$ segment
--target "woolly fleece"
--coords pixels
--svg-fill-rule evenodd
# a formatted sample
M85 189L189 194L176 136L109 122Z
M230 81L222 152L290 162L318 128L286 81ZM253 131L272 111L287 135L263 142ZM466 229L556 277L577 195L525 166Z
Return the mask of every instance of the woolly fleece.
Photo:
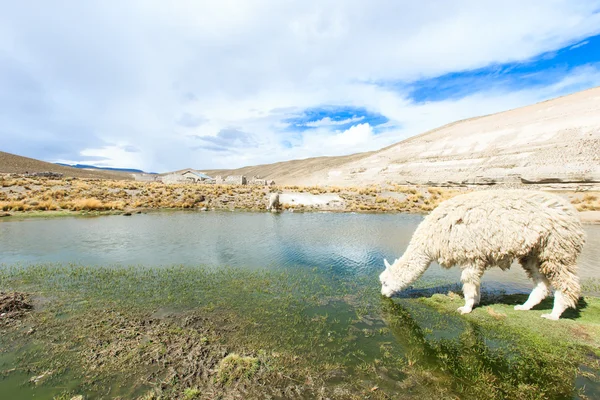
M442 203L425 218L417 228L404 255L390 266L385 260L386 269L380 276L383 295L390 297L405 288L421 276L432 262L436 261L443 267L448 268L457 265L461 268L465 306L458 309L462 313L468 313L480 300L480 279L486 269L496 266L506 271L514 260L518 260L534 283L535 287L526 303L514 308L518 310L527 310L543 300L552 286L555 290L554 308L551 314L541 315L549 319L558 319L566 307L576 307L580 292L576 263L585 241L585 235L576 210L568 201L556 195L538 191L520 190L492 190L474 192L457 196Z

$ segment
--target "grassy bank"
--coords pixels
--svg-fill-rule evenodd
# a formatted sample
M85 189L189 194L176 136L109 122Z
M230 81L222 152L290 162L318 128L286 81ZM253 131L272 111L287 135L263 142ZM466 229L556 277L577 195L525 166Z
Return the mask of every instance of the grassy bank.
M165 184L158 182L145 182L68 178L58 179L17 177L10 175L0 175L0 215L26 217L77 215L94 215L154 210L178 209L199 210L234 210L265 211L270 191L276 190L289 194L307 194L316 195L329 194L339 196L339 201L311 206L289 203L282 208L297 211L385 212L427 213L443 201L471 189L461 188L442 188L407 186L392 184L362 187L313 187L291 186L266 188L262 186L242 185ZM564 193L580 211L600 210L600 193Z
M75 265L34 265L0 267L0 289L27 292L34 309L16 318L0 319L0 387L4 393L22 394L43 393L49 398L82 394L91 398L266 398L433 398L571 398L577 394L591 398L598 394L598 324L600 320L600 300L587 296L578 312L556 322L540 319L542 311L514 312L511 307L519 298L494 294L484 296L485 305L464 318L454 312L461 299L447 290L446 282L421 282L412 297L393 300L381 298L375 276L340 277L332 272L312 269L274 270L215 269L177 266L161 268L123 267L90 267ZM544 302L542 309L552 307Z
M291 193L319 195L324 194L334 194L339 196L340 202L315 206L305 206L298 204L285 204L283 208L301 211L321 210L340 211L413 212L428 212L440 202L460 192L454 190L435 188L418 188L389 185L385 187L345 188L334 188L289 186L270 188L262 186L240 185L165 184L158 182L142 182L80 179L74 178L58 179L13 177L5 175L0 177L0 211L20 215L47 213L52 216L61 213L109 212L164 209L265 210L270 191L276 190Z

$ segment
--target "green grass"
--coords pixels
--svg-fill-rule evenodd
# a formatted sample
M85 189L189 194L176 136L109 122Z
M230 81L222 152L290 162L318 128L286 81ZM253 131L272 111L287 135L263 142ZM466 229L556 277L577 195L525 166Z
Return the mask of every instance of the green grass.
M282 270L247 270L239 268L210 268L186 266L156 267L98 267L59 265L0 266L0 288L30 292L36 299L36 310L20 323L0 329L0 353L11 354L32 374L47 370L54 371L47 384L56 385L75 380L77 393L96 394L103 388L111 388L111 396L126 398L211 398L227 394L259 397L265 393L284 398L292 387L308 398L326 394L329 398L449 397L472 398L571 398L579 390L589 397L597 393L592 372L598 370L598 324L600 320L600 299L588 297L577 312L566 313L566 319L547 321L538 316L551 304L543 303L540 310L516 313L511 307L523 297L487 295L473 313L462 317L454 311L462 302L459 296L438 293L442 287L447 293L447 282L421 282L417 297L392 300L380 297L376 276L341 277L332 271L312 269ZM35 330L31 335L22 335L33 326Z
M243 357L237 354L233 353L223 358L219 364L216 380L220 383L227 385L245 379L250 379L257 373L260 366L260 361L255 357Z

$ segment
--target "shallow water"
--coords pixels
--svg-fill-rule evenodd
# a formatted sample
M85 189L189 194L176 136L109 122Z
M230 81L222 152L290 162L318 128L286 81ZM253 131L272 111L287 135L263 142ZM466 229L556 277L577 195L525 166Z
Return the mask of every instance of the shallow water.
M495 379L515 378L515 385L537 385L546 378L537 380L510 374L509 358L513 340L469 321L457 314L446 314L412 299L389 300L380 297L377 276L382 269L384 256L391 261L402 254L422 217L417 215L309 213L305 214L164 212L139 215L16 220L0 221L0 281L21 290L40 289L45 294L66 293L76 300L75 309L93 301L117 300L125 308L130 306L155 310L157 316L199 309L227 310L241 322L233 341L242 341L250 348L268 346L269 351L292 351L311 360L315 366L331 363L342 369L346 385L354 379L370 387L377 385L393 394L409 370L401 366L409 362L467 385L475 383L470 356L478 360L478 368L497 375ZM10 393L11 398L49 398L65 390L85 388L75 374L67 373L46 385L34 387L28 382L33 373L17 372L0 378L0 393ZM517 265L509 271L491 270L484 275L485 289L526 293L532 285ZM582 277L600 277L600 226L586 226L588 241L579 262ZM448 284L459 282L459 269L444 270L433 264L420 280L423 286L445 292ZM31 363L43 355L14 352L11 343L0 336L0 372L16 368L16 354ZM583 388L590 398L600 393L598 384L583 376L570 383L576 373L572 370L559 393L569 393L570 387ZM70 311L60 311L55 317L69 321ZM522 362L527 365L536 361L529 356ZM122 392L125 398L133 397L130 392ZM84 331L74 336L94 334ZM132 268L109 267L136 265Z
M223 213L172 212L164 213L139 214L129 217L115 216L17 220L0 222L0 264L73 263L84 265L142 265L146 266L179 265L229 266L247 268L291 268L306 267L327 268L339 275L375 275L383 269L383 257L391 261L402 254L422 217L417 215L391 214L286 213L282 214L258 213ZM588 224L585 228L587 235L587 243L579 260L580 276L584 278L600 277L600 226ZM484 276L484 288L509 292L526 290L531 284L520 267L515 264L510 271L490 270ZM459 269L445 270L433 264L421 279L426 280L459 282Z

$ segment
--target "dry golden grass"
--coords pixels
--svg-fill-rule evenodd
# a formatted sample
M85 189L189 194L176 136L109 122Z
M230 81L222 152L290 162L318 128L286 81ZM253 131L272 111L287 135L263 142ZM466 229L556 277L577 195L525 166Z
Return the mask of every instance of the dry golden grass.
M600 193L593 192L591 193L586 193L582 195L581 193L574 193L569 196L571 203L575 206L578 211L600 211Z
M97 199L93 198L82 198L84 199L79 199L71 201L71 210L76 211L83 211L81 210L90 211L100 211L108 209L106 205L101 201Z
M54 180L43 178L16 178L12 176L0 175L0 211L26 212L31 211L117 212L138 209L174 209L265 210L269 193L279 191L314 194L335 193L343 200L344 206L331 206L330 210L339 211L428 213L444 201L468 190L456 189L433 187L404 186L396 184L361 187L346 187L284 186L278 187L219 185L177 184L165 184L158 182L144 182L70 178ZM600 193L572 193L571 200L579 210L600 210ZM301 211L309 211L328 207L310 207L298 205L288 205L283 208Z

